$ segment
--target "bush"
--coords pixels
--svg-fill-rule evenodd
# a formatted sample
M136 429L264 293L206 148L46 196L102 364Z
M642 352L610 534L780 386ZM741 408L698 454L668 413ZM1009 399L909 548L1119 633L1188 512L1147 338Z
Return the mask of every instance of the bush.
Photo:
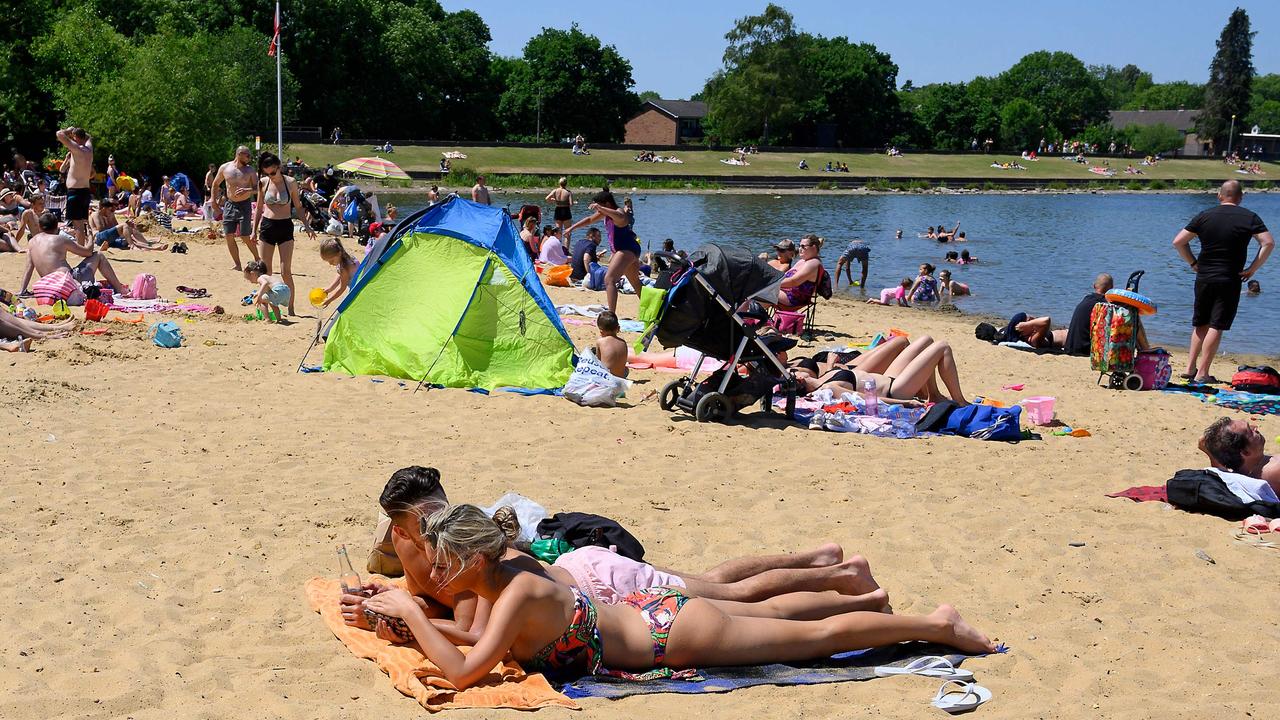
M1133 191L1139 191L1143 190L1145 186L1141 181L1135 180L1130 180L1124 184L1125 189Z
M1067 190L1068 186L1064 181L1052 181L1046 185L1047 189L1058 191L1062 191Z
M1272 187L1272 181L1262 180L1264 181L1259 181L1253 184L1251 189L1258 190L1270 190Z
M1168 188L1168 184L1164 180L1158 179L1152 179L1147 185L1147 189L1154 190L1164 190Z
M866 189L872 191L887 191L892 188L886 178L875 178L867 182L865 186Z

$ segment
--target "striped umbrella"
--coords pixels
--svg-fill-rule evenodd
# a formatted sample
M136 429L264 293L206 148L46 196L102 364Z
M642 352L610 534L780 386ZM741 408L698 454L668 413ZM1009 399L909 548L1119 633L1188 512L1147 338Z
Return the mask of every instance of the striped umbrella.
M376 178L409 179L408 175L398 166L393 162L377 157L359 157L344 162L336 166L336 169L367 177Z

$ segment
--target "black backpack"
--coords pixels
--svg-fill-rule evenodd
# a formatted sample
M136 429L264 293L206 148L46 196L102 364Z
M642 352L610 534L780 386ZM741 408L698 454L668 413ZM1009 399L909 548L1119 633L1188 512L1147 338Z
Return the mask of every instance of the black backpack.
M618 554L643 563L644 548L634 536L614 520L594 514L571 512L556 514L540 522L536 530L540 538L555 538L563 540L575 548L591 546L607 547L614 546Z
M1280 517L1280 503L1264 501L1245 502L1235 495L1217 475L1206 470L1184 469L1176 472L1174 477L1167 481L1166 490L1169 503L1186 511L1213 515L1234 521L1238 521L1255 514L1270 518Z

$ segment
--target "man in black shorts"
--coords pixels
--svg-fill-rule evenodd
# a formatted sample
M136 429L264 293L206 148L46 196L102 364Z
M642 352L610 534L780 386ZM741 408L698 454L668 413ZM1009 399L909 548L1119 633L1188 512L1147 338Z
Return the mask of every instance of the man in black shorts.
M66 147L68 151L61 169L66 175L67 197L65 209L65 216L71 228L77 243L86 248L93 247L88 235L88 222L91 200L91 183L93 171L93 145L90 137L84 129L72 126L57 131L56 136L59 142Z
M1275 245L1272 235L1258 215L1239 206L1243 196L1242 186L1238 180L1227 180L1218 192L1219 205L1196 215L1173 240L1174 248L1196 273L1194 307L1192 319L1194 329L1190 345L1188 367L1182 377L1199 382L1218 382L1210 373L1210 367L1218 349L1223 333L1231 328L1236 314L1243 282L1249 279L1262 267ZM1252 238L1257 238L1260 248L1252 263L1245 267L1249 243ZM1198 257L1190 253L1190 243L1195 237L1200 237L1200 253Z

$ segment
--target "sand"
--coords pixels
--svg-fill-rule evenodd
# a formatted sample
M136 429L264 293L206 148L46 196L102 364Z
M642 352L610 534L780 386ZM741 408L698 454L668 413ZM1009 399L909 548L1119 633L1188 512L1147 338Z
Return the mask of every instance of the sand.
M189 346L167 351L142 339L142 327L111 324L111 335L41 342L33 354L1 356L5 441L0 576L11 591L0 619L0 718L414 718L425 711L396 692L372 664L352 658L304 605L303 581L336 570L334 544L346 543L359 558L370 540L377 496L390 472L409 463L437 466L454 500L486 502L515 489L555 510L592 511L616 518L641 538L654 562L697 571L733 555L803 548L831 540L867 557L899 613L922 613L946 601L1012 649L1009 654L965 663L994 694L983 718L1242 717L1280 704L1275 678L1280 600L1271 588L1280 554L1236 545L1228 522L1103 496L1131 485L1161 483L1179 468L1203 465L1194 445L1201 429L1220 413L1190 397L1102 390L1083 359L1033 356L977 342L968 317L837 301L822 306L816 348L867 338L890 326L953 341L966 391L1010 401L1034 394L1057 395L1060 418L1094 433L1092 438L1054 437L1013 445L949 438L896 441L810 431L773 422L704 426L640 400L674 376L639 372L629 408L585 409L553 397L483 396L459 390L418 392L397 382L294 372L317 324L311 309L289 327L240 321L237 300L252 289L230 266L224 247L189 239L191 254L116 252L110 256L123 276L154 272L166 296L179 284L208 288L232 314L181 323ZM916 677L810 687L759 688L718 695L659 695L583 703L585 717L923 717L938 683ZM332 278L311 242L298 242L296 278L302 294ZM23 259L4 255L0 274L14 290ZM600 295L554 288L557 302L599 301ZM1280 436L1280 419L1260 421L1267 438ZM580 345L591 339L587 327L569 326ZM634 316L635 299L624 297L621 314ZM1025 382L1022 394L1000 388Z

